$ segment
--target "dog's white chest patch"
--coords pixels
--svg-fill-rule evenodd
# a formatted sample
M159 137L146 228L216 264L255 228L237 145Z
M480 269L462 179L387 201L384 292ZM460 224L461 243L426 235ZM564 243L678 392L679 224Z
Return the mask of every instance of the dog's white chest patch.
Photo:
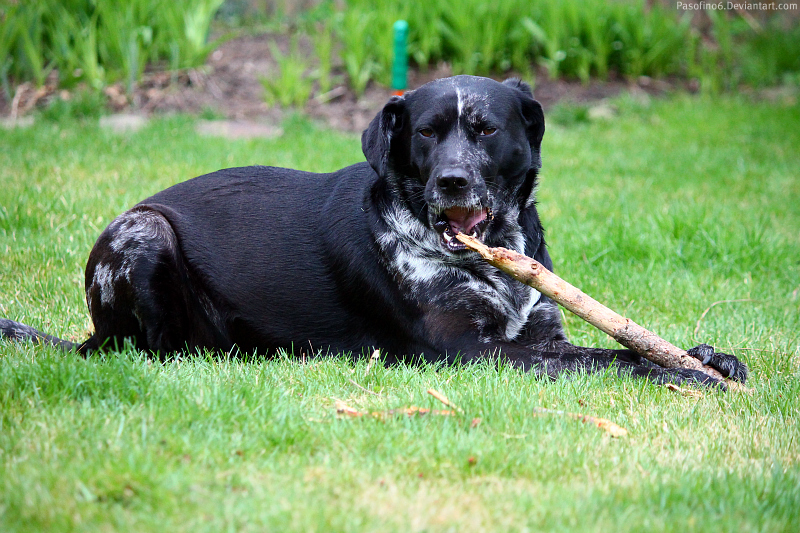
M468 268L463 259L448 255L442 250L438 235L413 217L408 210L396 206L386 212L384 218L390 230L378 236L378 243L383 252L387 267L404 290L417 299L435 306L450 307L463 307L470 310L475 328L483 341L515 339L527 321L535 304L539 301L540 293L502 274L492 266L480 262L474 263ZM480 277L469 269L479 269Z
M506 326L506 339L511 340L517 337L522 328L527 322L530 316L532 309L539 300L541 295L538 291L530 287L526 287L522 288L523 302L517 313L508 315L508 322Z
M408 283L416 285L425 285L433 282L440 276L445 274L448 269L443 259L438 237L414 218L409 211L395 205L385 213L384 219L391 230L378 236L378 244L384 252L389 268L401 283Z

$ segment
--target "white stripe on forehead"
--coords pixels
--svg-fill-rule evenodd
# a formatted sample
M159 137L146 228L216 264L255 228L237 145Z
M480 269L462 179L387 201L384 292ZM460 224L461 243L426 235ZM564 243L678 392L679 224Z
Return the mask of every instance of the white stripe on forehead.
M466 118L472 121L479 120L486 120L486 111L485 107L488 103L488 95L484 93L476 92L472 90L459 87L454 81L453 86L457 99L457 112L459 119L469 114ZM482 106L477 104L485 104Z

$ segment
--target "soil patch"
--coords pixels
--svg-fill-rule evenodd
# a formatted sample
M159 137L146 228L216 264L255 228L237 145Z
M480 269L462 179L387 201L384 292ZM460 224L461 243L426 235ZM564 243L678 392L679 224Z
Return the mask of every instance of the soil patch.
M233 136L247 136L245 129L255 127L255 135L273 135L275 130L265 132L254 126L241 126L246 123L270 124L275 129L288 111L266 105L261 79L277 75L279 71L270 49L270 43L275 41L281 49L288 49L288 36L281 34L262 34L235 38L225 42L210 54L206 64L201 68L174 73L154 69L146 73L130 95L120 83L104 89L109 105L115 112L148 116L155 113L189 113L211 118L225 118L233 121L229 134ZM362 131L391 95L391 89L371 84L360 98L345 86L336 87L322 102L320 98L310 100L303 110L309 115L336 129L357 132ZM628 90L658 94L677 88L687 88L680 82L642 79L634 83L621 80L591 81L585 84L563 80L550 80L542 72L536 79L535 96L546 109L560 102L591 104ZM44 87L37 88L29 83L18 86L12 100L0 95L0 114L13 119L26 115L38 107L46 106L55 98L68 99L72 97L71 92L58 89L54 75ZM409 88L413 89L431 80L453 74L447 64L425 70L409 71Z

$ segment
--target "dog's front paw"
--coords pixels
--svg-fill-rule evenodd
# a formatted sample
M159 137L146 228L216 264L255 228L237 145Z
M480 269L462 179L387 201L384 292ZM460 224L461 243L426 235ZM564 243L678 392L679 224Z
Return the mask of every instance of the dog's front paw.
M748 375L748 368L745 363L738 360L735 356L723 353L717 353L712 346L705 344L701 344L687 351L689 355L699 360L702 364L710 366L718 371L724 376L733 380L744 383Z

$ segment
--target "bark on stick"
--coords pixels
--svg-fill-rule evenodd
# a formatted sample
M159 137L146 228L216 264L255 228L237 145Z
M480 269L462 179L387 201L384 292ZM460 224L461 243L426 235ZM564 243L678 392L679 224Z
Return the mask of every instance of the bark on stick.
M530 286L615 339L619 343L660 366L668 368L685 368L699 370L717 379L725 379L719 372L687 354L687 352L673 345L645 328L622 316L595 300L548 270L537 261L517 252L500 247L489 247L472 237L460 233L455 237L469 248L477 252L488 262L523 283ZM728 386L735 382L727 381Z

